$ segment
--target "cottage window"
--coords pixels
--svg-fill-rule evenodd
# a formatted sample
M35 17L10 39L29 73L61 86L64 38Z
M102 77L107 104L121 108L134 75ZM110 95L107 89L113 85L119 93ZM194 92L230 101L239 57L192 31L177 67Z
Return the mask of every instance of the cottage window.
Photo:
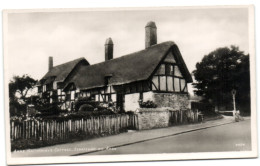
M174 86L175 92L180 92L180 79L178 78L174 78Z
M166 91L166 76L160 76L160 90L162 91Z
M173 91L173 77L168 76L167 79L167 87L168 91Z
M157 73L159 75L165 75L165 64L161 64L161 65L158 70Z
M166 64L165 67L165 71L166 75L173 75L173 65L171 64Z
M111 101L111 94L105 94L107 95L103 95L100 99L103 97L103 100L100 101L108 102Z

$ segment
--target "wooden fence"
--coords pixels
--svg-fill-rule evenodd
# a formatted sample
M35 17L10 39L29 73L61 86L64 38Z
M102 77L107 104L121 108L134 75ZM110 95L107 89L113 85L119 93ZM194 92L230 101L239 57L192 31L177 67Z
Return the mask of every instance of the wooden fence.
M93 117L87 119L73 120L61 120L63 121L49 120L40 121L32 120L28 120L20 122L18 121L10 121L10 132L11 140L24 139L34 139L38 141L49 140L69 140L78 136L84 136L88 137L89 136L100 135L98 136L116 134L125 131L129 129L136 129L137 121L137 115L132 115L124 114L122 115L109 115L105 116Z
M148 125L143 123L142 118L148 118L148 116L142 117L138 114L121 114L117 115L110 115L79 119L80 120L48 120L38 121L34 120L16 121L10 121L10 132L11 140L26 139L33 139L37 141L60 140L64 141L73 139L77 139L77 137L85 137L100 136L117 134L128 130L143 129L142 125ZM174 126L180 124L195 123L199 121L198 112L199 111L184 110L180 111L169 111L168 115L169 117L169 121L167 126ZM153 121L150 119L148 119L144 122ZM155 119L160 117L159 115L154 117ZM153 124L149 126L157 125L157 124ZM161 121L156 120L160 123ZM160 111L157 112L160 113Z
M172 111L168 112L170 113L170 125L184 124L189 123L195 123L199 121L199 114L197 110L193 111L194 110L183 110L181 111Z

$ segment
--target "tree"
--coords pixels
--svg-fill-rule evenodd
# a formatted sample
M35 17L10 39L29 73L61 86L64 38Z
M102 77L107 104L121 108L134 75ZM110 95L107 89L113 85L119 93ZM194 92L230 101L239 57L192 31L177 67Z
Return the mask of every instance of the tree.
M232 105L232 101L231 90L234 89L237 91L236 98L238 106L245 112L250 112L250 82L249 59L249 55L245 55L243 51L240 51L238 47L232 46L230 48L228 47L219 48L214 51L203 57L202 61L196 64L196 70L192 71L197 82L192 84L196 89L194 91L196 95L202 96L206 99L214 104L217 108L220 106L224 106L228 109L233 109Z
M13 112L17 112L13 110L26 111L23 109L25 109L28 98L28 95L27 97L29 90L30 90L34 87L37 81L38 80L35 80L29 76L28 75L24 75L22 76L14 76L10 82L9 85L9 97L10 111L11 115L16 114Z

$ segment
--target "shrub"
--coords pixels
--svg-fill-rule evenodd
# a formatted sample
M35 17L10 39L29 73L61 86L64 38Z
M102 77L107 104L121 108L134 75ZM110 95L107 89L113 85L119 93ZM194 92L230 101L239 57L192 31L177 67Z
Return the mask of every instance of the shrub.
M90 101L90 98L88 97L79 97L75 102L75 111L79 111L80 107L85 104L91 105L92 107L97 108L99 106L99 102L94 101Z
M87 97L79 97L75 102L75 110L78 111L81 106L81 105L86 104L86 102L90 99Z
M48 116L53 115L59 115L60 111L61 113L62 111L59 106L55 103L50 103L52 104L48 104L41 106L37 106L35 107L36 109L39 113L36 114L36 117Z
M153 101L149 100L145 102L144 103L141 99L139 102L140 107L143 108L157 108L157 106Z
M81 112L89 112L92 111L90 112L94 111L94 107L88 104L85 104L81 105L78 111Z
M17 102L11 102L9 103L10 109L10 114L11 118L13 116L21 116L26 114L26 104L20 104Z

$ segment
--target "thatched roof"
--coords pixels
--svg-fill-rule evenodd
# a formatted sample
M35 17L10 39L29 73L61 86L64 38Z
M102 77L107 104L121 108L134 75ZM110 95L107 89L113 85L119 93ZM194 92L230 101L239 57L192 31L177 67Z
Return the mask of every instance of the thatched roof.
M59 82L63 82L75 67L78 64L83 61L85 61L86 64L89 64L85 58L81 57L81 58L76 59L60 65L55 66L49 71L45 74L38 84L47 84L52 82L55 81Z
M120 85L129 83L143 80L147 80L152 74L161 61L167 54L172 47L174 52L175 52L177 61L180 63L180 68L184 76L188 82L192 82L191 76L184 62L177 46L174 42L169 41L154 45L146 49L130 54L117 58L113 59L100 63L88 66L81 67L74 76L71 77L70 83L74 83L78 89L90 89L105 86L105 77L110 76L109 85Z

